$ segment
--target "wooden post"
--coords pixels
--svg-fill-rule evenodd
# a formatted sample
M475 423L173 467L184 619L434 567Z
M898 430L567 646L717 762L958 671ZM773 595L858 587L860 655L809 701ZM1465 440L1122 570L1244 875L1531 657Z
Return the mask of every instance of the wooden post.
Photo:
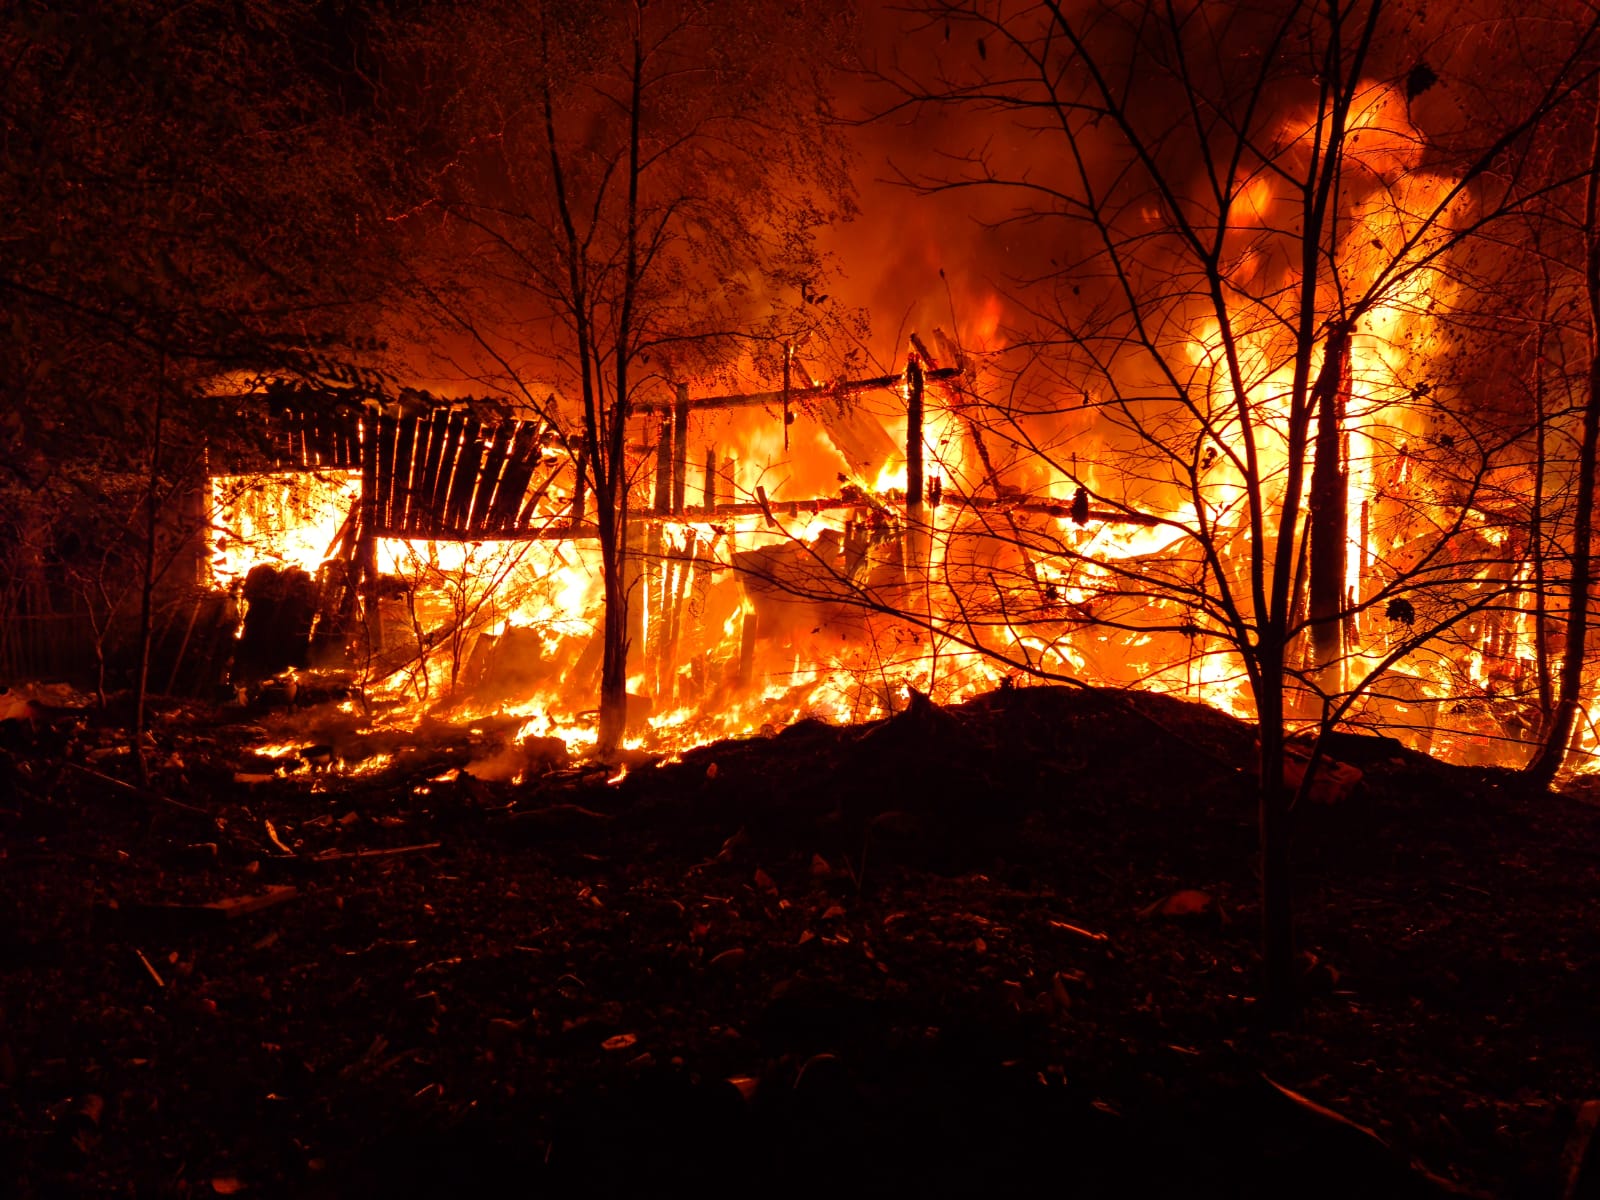
M713 445L706 448L704 472L703 503L705 511L709 514L714 512L717 506L716 467L716 449Z
M362 583L365 608L365 622L370 652L377 653L383 649L383 633L379 610L379 585L376 552L376 529L378 518L378 481L379 477L378 422L376 413L369 409L362 417L360 427L360 446L362 470L362 487L358 533L356 571Z
M664 417L659 426L659 436L656 449L654 491L654 507L657 512L668 511L672 493L672 472L674 457L674 447L673 442L674 426L671 419Z
M782 403L782 411L784 446L785 454L790 450L789 435L789 426L792 420L790 407L791 373L791 349L786 343L783 348Z
M677 385L676 401L673 413L673 437L674 443L672 509L673 513L683 513L685 506L687 474L687 455L689 400L687 384L681 383Z
M906 565L910 571L920 573L926 560L926 534L923 527L924 515L923 427L924 411L924 376L920 359L914 353L908 356L906 373L907 393L907 422L906 445L907 470L906 505L907 523L906 542L907 546Z

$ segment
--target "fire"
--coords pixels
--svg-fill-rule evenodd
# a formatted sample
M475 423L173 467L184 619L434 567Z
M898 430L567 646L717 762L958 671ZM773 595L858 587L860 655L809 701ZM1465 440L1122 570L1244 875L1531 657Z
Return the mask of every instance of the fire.
M1454 300L1447 259L1386 279L1393 248L1417 236L1416 215L1450 195L1452 180L1422 172L1403 98L1375 86L1353 116L1352 164L1373 181L1342 226L1338 273L1321 282L1330 336L1301 364L1269 302L1226 329L1217 319L1176 310L1156 337L1177 378L1132 365L1096 389L1014 399L985 371L1004 346L1005 302L990 292L968 320L969 352L940 334L935 352L914 338L916 371L928 375L913 419L914 371L835 390L820 386L791 355L788 391L696 401L686 415L664 400L630 424L631 508L629 746L668 755L713 738L758 734L804 718L855 722L897 711L911 688L941 702L959 701L1023 675L1160 689L1251 716L1250 680L1212 605L1219 579L1245 601L1253 542L1251 508L1309 504L1310 471L1290 498L1289 415L1296 377L1318 379L1344 297L1362 298L1349 327L1342 438L1346 494L1345 681L1393 672L1355 717L1410 726L1414 743L1449 751L1471 737L1437 714L1466 688L1501 696L1531 672L1533 625L1526 613L1489 610L1460 646L1418 645L1397 672L1390 659L1414 602L1390 588L1433 539L1472 538L1515 559L1516 542L1504 521L1481 509L1458 535L1429 526L1430 451L1443 437L1429 400L1433 359L1445 352L1432 315ZM596 545L576 524L573 468L560 444L521 477L535 497L494 519L494 479L453 512L476 528L444 537L403 528L451 489L420 484L437 463L404 456L449 428L447 456L472 445L472 467L522 443L529 430L472 433L437 413L399 434L404 418L383 414L393 477L385 527L365 536L372 561L346 663L372 725L513 718L512 746L561 746L581 757L592 743L604 587ZM327 590L346 587L357 558L360 471L214 479L214 585L234 586L261 564L307 572ZM1226 244L1232 277L1258 286L1284 267L1272 241L1294 224L1294 203L1266 171L1244 180L1222 211L1238 237ZM1284 155L1306 153L1314 121L1283 123ZM1154 425L1169 457L1139 461L1127 448ZM1527 586L1526 566L1513 563L1510 582ZM1154 381L1176 395L1150 400Z

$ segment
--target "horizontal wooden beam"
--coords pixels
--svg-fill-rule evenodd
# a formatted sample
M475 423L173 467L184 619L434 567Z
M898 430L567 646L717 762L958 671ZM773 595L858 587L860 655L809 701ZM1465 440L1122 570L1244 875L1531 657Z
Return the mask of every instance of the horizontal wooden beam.
M802 500L720 504L716 508L687 507L681 512L659 509L639 510L629 514L630 524L706 524L739 517L797 517L873 507L862 500L828 497ZM554 523L535 529L473 532L377 529L378 537L469 541L590 540L598 537L597 526ZM945 493L940 507L1043 515L1061 519L1071 519L1071 504L1052 501L1033 501L961 496ZM1149 527L1165 523L1163 518L1138 512L1098 509L1088 510L1085 524L1131 525ZM889 506L879 498L879 506Z
M858 392L895 387L903 381L904 375L897 373L867 379L847 381L789 390L788 397L791 405L812 400L853 394ZM786 393L779 391L690 398L687 403L690 410L711 410L782 405ZM678 403L676 397L638 401L630 407L630 415L672 412ZM928 380L943 380L953 378L961 374L958 368L951 367L925 372Z

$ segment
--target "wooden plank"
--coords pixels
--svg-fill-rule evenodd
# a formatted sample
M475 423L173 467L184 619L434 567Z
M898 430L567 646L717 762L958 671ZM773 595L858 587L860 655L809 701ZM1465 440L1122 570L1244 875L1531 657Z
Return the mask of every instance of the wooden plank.
M509 454L516 425L515 421L503 420L497 426L479 472L479 480L466 524L469 531L487 531L494 501Z
M464 411L456 411L449 415L444 438L440 448L440 459L434 478L434 486L429 512L418 531L436 531L445 527L445 513L454 471L460 455L461 442L464 435L468 418Z
M431 497L431 486L426 486L428 456L434 452L433 446L435 432L438 426L438 414L434 412L418 418L412 454L411 472L408 484L408 502L404 526L408 532L416 529L421 515L427 511L427 504Z
M398 423L395 417L381 413L378 419L376 492L374 504L376 528L386 533L393 529L392 516L395 446Z
M442 529L453 534L464 531L473 493L477 485L483 454L480 423L475 417L467 416L458 446L448 499L446 504Z
M492 506L487 523L489 530L500 532L511 529L514 525L531 477L541 458L538 443L539 426L537 422L518 422L509 458Z
M539 504L555 480L563 471L565 465L558 460L537 487L529 494L515 523L515 529L507 532L518 533L529 530L532 522L537 515Z
M378 461L379 456L376 414L368 410L361 414L359 431L362 478L362 520L359 537L368 542L374 536L376 525L376 509Z
M361 423L359 410L351 410L343 414L341 424L341 455L340 466L347 470L359 469L361 461L360 440Z
M862 391L897 387L904 377L898 373L865 379L845 381L806 388L793 389L789 392L791 404L803 404L827 398L836 398ZM695 398L688 400L688 407L693 410L711 410L746 407L781 406L785 397L782 389L768 392ZM650 413L669 413L676 409L678 399L674 398L646 399L633 402L630 415L640 416ZM941 381L961 375L959 368L947 367L925 373L928 381Z
M397 430L393 477L391 512L391 527L402 531L408 528L408 512L411 494L410 482L413 471L413 457L419 419L415 414L401 418Z
M440 467L449 435L450 413L443 411L436 411L430 416L427 452L423 465L423 472L413 503L412 530L424 529L432 520Z

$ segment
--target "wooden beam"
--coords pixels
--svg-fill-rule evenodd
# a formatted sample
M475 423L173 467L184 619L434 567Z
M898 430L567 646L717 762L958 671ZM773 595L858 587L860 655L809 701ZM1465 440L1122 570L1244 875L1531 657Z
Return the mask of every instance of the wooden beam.
M673 436L674 448L672 486L672 507L674 512L683 512L686 500L688 424L690 403L687 385L681 383L677 385L673 417Z
M865 379L846 381L790 390L790 403L802 403L812 400L842 397L864 391L897 387L904 378L898 373ZM785 394L780 390L768 392L689 398L687 403L690 410L710 410L781 405ZM632 415L674 412L679 401L674 397L636 401L631 408ZM927 381L941 381L959 376L959 370L952 367L926 372Z

